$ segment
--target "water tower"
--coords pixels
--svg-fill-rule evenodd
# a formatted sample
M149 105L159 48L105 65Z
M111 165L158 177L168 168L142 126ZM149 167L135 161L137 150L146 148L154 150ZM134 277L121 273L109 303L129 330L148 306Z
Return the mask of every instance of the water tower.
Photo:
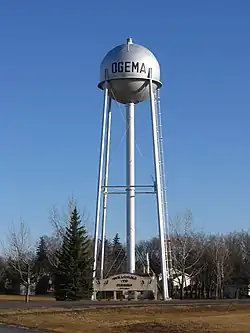
M104 247L106 223L107 201L108 195L115 187L124 189L126 195L127 253L127 258L128 262L127 273L135 273L135 200L136 192L149 187L148 185L138 186L135 180L135 128L134 124L135 114L135 105L149 99L150 103L153 145L153 153L155 176L155 182L151 187L151 193L156 194L159 235L161 247L161 264L163 288L163 296L164 300L169 299L168 286L168 263L167 238L168 231L167 220L166 193L163 148L162 145L161 122L159 118L159 90L162 85L160 78L160 67L158 62L154 55L146 48L140 45L133 43L131 38L128 38L126 43L118 46L109 51L102 61L100 69L100 80L98 87L104 91L103 112L100 149L95 222L93 277L95 280L96 276L100 223L101 221L101 278L103 278L104 258ZM112 99L126 106L126 185L114 186L108 185L110 142L112 108Z

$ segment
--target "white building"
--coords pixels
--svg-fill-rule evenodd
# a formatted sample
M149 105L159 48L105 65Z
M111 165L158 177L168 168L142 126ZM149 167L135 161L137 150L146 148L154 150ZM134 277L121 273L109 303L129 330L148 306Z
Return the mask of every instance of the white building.
M182 282L182 278L183 280L183 286L184 288L190 286L191 284L191 279L190 275L185 273L183 277L182 276L181 272L177 272L179 271L171 273L173 277L172 282L174 287L179 289ZM160 282L162 278L162 274L160 274L159 276L159 280Z

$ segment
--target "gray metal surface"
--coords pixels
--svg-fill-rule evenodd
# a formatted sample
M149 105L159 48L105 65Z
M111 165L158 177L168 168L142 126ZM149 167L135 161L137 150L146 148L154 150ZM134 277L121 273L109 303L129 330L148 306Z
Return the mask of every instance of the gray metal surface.
M126 146L127 150L126 159L126 186L127 196L126 209L127 231L126 239L128 264L127 271L131 273L135 273L135 164L135 155L134 110L134 104L141 102L150 97L154 159L155 173L155 183L157 198L157 207L159 231L159 235L161 243L161 257L163 288L163 296L164 300L169 299L167 275L168 275L167 269L165 248L164 207L164 203L162 195L163 189L161 179L161 169L159 140L159 130L157 126L157 117L155 99L155 91L161 87L160 76L160 66L153 53L143 46L133 43L131 38L127 38L127 43L118 46L111 50L104 58L101 64L100 71L100 81L98 87L104 90L103 120L99 165L98 188L96 208L94 253L94 271L93 276L94 280L96 276L97 260L97 256L101 201L103 179L103 168L105 157L104 146L109 147L109 137L106 132L107 89L109 95L117 101L126 105L127 112L126 123ZM106 199L104 195L103 200L102 241L101 270L101 277L103 277L104 253L104 244L106 220ZM107 177L105 176L104 188L107 190ZM108 171L107 166L105 166L105 175ZM93 299L95 299L96 292L94 290Z
M107 130L106 137L106 141L104 157L105 164L104 167L104 183L103 194L102 215L101 236L101 267L100 276L102 280L104 277L104 270L105 252L105 248L106 226L107 209L108 191L108 187L107 189L108 184L109 170L110 148L111 131L112 111L112 101L111 97L109 97L108 108Z
M127 187L126 206L126 233L127 237L126 241L127 245L127 272L135 273L136 264L135 237L135 108L133 103L126 104L126 183Z
M157 126L157 118L156 107L153 89L152 77L152 73L150 68L150 79L149 83L150 93L151 117L152 128L153 146L154 163L155 175L156 188L157 206L157 211L159 234L161 250L161 265L163 288L163 296L164 300L169 299L169 292L167 274L168 276L167 265L167 261L165 249L165 241L164 218L164 213L163 208L164 208L162 200L162 188L160 162L159 145L159 136L158 138L159 132Z
M112 98L123 104L144 102L149 96L149 84L148 80L149 76L149 70L152 69L152 77L154 90L161 87L160 76L160 67L158 61L151 51L140 45L132 43L132 39L129 38L125 44L122 44L114 48L105 55L100 67L100 81L98 85L99 89L104 89L105 77L106 73L109 84L109 92Z
M105 83L104 94L103 110L102 123L101 142L100 146L99 159L99 169L97 187L96 205L95 220L94 243L94 250L93 275L93 279L95 279L96 275L98 250L99 230L100 217L101 203L102 188L103 178L103 167L104 163L105 143L105 139L107 124L107 120L108 98L108 92L107 83ZM93 299L95 299L95 294L93 294Z

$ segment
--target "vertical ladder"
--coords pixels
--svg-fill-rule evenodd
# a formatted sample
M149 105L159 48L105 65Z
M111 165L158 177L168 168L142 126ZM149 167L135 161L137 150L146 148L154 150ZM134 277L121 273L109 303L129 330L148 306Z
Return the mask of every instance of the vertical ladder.
M162 209L164 218L165 240L165 249L167 261L168 278L172 277L172 258L171 243L169 227L168 205L167 196L167 192L166 175L165 171L164 152L163 140L162 121L161 117L160 98L159 90L157 89L155 92L155 99L156 111L158 142L159 152L160 162L159 160L160 165L160 169L162 189L161 193L162 197L162 205L163 205Z

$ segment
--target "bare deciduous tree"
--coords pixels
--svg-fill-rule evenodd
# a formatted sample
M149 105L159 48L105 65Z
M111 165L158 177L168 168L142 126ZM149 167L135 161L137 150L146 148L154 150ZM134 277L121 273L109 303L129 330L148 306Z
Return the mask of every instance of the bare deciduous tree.
M46 252L49 264L50 264L53 269L57 267L58 265L58 259L57 252L60 247L61 242L59 242L57 238L53 236L46 236L45 234L44 239L44 240L46 244Z
M5 273L5 263L4 258L0 257L0 279L1 281Z
M47 248L48 259L52 267L57 267L58 264L57 251L62 245L64 235L69 222L69 219L73 210L76 205L76 199L72 198L68 200L68 205L67 212L63 211L61 212L57 206L55 204L52 208L50 212L49 219L53 231L51 236L49 236L45 237Z
M76 203L74 200L69 200L68 205L68 209L66 213L64 212L60 212L60 211L56 205L53 206L50 213L49 219L51 226L52 224L53 232L53 236L59 241L57 242L62 242L63 237L65 233L66 228L68 224L70 215L73 210Z
M136 271L139 273L146 273L148 267L146 266L148 265L147 260L147 256L151 254L152 254L153 251L152 250L153 238L150 243L150 241L140 241L136 246Z
M243 261L245 275L246 275L249 280L250 278L250 233L248 232L241 232L239 236L240 240L240 245L242 256L242 263Z
M224 235L218 235L216 236L211 238L211 247L210 245L212 262L214 263L215 282L216 288L216 298L223 298L224 283L229 272L225 270L228 268L228 261L227 261L229 254L229 250L226 243Z
M6 259L11 267L19 274L21 284L25 287L25 301L28 302L29 300L29 294L33 276L32 267L34 262L35 252L34 245L32 242L30 231L25 225L24 221L21 220L18 229L13 223L10 227L6 238L7 246L4 246L4 251Z
M197 234L192 231L192 214L190 210L187 210L185 216L177 216L174 221L171 222L172 234L172 242L171 240L172 249L173 269L178 281L180 288L180 298L182 299L184 296L184 289L186 286L186 276L189 276L189 280L190 279L194 278L202 269L201 265L198 265L202 256L203 250L200 239Z
M61 247L63 242L63 238L65 234L67 226L68 226L70 217L77 203L76 199L72 195L72 197L68 199L68 204L66 210L60 210L55 204L52 208L50 212L49 219L53 231L51 236L44 237L47 245L47 249L48 259L52 267L57 267L58 263L58 259L57 252ZM81 213L81 220L87 227L89 218L85 213Z

